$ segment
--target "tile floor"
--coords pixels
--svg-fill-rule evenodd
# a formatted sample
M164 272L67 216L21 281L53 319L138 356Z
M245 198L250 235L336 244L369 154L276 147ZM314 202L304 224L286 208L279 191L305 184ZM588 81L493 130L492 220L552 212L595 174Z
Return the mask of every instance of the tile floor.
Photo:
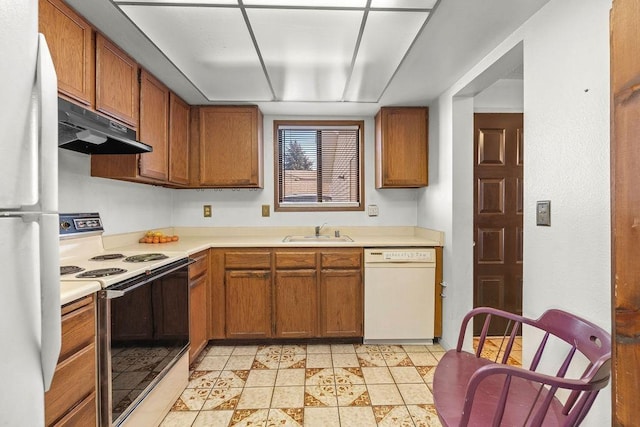
M323 345L212 346L207 347L192 367L189 384L162 423L161 427L210 426L343 426L440 426L433 404L431 391L434 368L444 352L440 345L418 346L329 344Z

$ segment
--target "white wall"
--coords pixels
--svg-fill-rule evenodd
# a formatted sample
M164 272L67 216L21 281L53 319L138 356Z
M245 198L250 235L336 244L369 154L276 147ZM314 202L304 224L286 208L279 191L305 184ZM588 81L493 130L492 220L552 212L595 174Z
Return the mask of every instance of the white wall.
M106 234L114 234L156 228L160 228L172 225L172 190L161 187L90 177L90 156L67 150L59 149L59 212L100 212Z
M259 226L318 225L326 222L331 225L371 226L376 225L406 225L413 226L417 224L416 205L418 190L413 189L397 190L375 190L374 149L374 117L319 117L297 116L264 116L264 188L260 190L222 190L214 189L192 190L175 190L173 212L174 226ZM379 208L379 217L368 217L366 211L348 212L273 212L274 198L274 165L273 120L365 120L364 154L365 158L365 204L376 204ZM213 212L211 219L202 216L203 204L211 204ZM261 217L261 204L271 205L271 217Z
M524 108L524 100L523 79L499 79L493 84L478 94L474 98L474 112L479 113L522 113Z
M611 0L552 0L442 95L431 108L432 118L437 111L438 126L430 129L432 146L437 137L437 161L450 162L430 171L431 186L421 191L418 202L418 225L445 230L446 236L444 279L449 285L444 303L444 346L454 345L461 317L472 307L472 253L467 249L473 240L473 233L460 209L471 209L472 185L472 162L465 153L473 143L472 138L461 140L470 116L467 100L454 97L495 62L521 42L524 50L525 182L523 311L526 316L538 317L547 308L559 307L584 317L610 331L610 270L609 151L609 34L608 19ZM584 424L588 426L609 425L611 415L610 390L606 389L597 399ZM551 227L535 226L535 202L551 199ZM530 359L533 352L524 335L524 359ZM448 191L453 191L452 201L447 200Z

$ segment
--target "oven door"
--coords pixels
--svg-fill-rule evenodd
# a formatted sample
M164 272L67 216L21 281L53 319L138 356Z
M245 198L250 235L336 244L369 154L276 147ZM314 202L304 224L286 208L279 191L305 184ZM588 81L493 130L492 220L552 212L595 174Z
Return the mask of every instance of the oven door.
M189 307L188 266L192 261L185 258L141 276L119 283L99 292L98 321L99 351L100 413L100 426L116 426L121 424L188 349L189 345Z

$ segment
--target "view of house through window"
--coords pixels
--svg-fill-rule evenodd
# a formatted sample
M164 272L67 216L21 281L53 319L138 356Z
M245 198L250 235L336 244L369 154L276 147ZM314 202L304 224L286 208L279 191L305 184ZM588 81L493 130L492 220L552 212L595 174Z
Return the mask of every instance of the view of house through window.
M355 121L316 121L312 122L294 121L274 121L277 178L276 188L276 210L362 210L362 145L363 122Z

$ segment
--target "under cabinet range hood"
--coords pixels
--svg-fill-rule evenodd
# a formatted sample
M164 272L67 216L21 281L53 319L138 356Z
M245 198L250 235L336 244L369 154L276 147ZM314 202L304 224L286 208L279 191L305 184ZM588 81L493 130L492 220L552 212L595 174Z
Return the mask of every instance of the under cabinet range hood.
M136 140L136 131L61 98L58 98L58 139L59 147L87 154L134 154L152 152L152 147Z

